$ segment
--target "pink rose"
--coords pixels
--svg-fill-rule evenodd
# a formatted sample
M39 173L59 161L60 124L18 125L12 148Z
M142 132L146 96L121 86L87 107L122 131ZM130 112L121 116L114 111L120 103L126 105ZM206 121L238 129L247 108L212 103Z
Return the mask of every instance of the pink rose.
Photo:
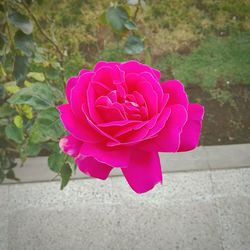
M61 120L69 135L60 140L60 147L64 152L73 157L80 170L87 175L101 179L106 179L113 168L120 168L132 189L138 193L146 192L154 187L157 183L162 182L162 174L158 152L175 152L193 150L198 144L204 112L204 108L199 104L190 104L182 84L177 80L171 80L160 83L160 71L135 61L130 61L122 63L99 61L92 70L81 70L78 76L71 77L67 82L66 93L68 103L59 106Z

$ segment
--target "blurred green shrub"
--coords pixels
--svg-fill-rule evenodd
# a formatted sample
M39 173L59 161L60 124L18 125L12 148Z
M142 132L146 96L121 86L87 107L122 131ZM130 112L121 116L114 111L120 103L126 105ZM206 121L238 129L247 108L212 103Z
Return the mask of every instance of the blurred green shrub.
M0 183L6 178L18 180L12 168L16 167L15 159L20 158L23 164L28 157L32 157L42 154L48 155L48 167L61 177L61 189L66 186L72 173L75 169L75 165L70 158L61 152L58 146L58 141L66 133L60 121L56 106L61 103L65 102L64 88L67 77L76 74L84 66L89 67L98 58L92 58L99 49L100 44L92 44L98 41L97 31L105 26L117 45L109 50L105 47L98 55L107 60L123 60L125 54L134 54L141 53L144 49L144 44L135 22L141 3L135 5L135 13L133 17L128 4L113 4L103 7L103 2L99 1L95 4L91 1L84 2L79 0L71 1L69 5L67 1L60 1L4 0L0 5L0 93ZM82 5L87 6L87 11L78 7ZM84 51L85 57L81 55L80 50ZM50 15L46 16L45 7ZM58 11L58 7L66 11ZM118 45L124 43L123 48Z

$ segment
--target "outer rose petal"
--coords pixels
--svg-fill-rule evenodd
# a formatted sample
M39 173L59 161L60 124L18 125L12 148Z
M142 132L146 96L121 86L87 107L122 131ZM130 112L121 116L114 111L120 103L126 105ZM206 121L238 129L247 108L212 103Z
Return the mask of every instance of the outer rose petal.
M169 117L166 123L164 128L159 132L158 136L148 141L142 142L139 148L150 151L165 152L175 152L179 149L180 143L180 135L185 124L187 120L187 112L185 108L181 105L174 105L169 108L171 108L171 112Z
M84 115L83 112L82 107L87 115L88 114L87 99L87 91L89 84L89 83L94 75L94 73L92 72L88 72L79 76L77 83L74 87L71 92L71 106L72 110L76 116L81 117Z
M152 73L153 76L158 80L160 80L160 71L149 66L141 63L135 60L131 60L120 64L120 68L125 71L126 74L131 73L138 73L147 72Z
M162 183L162 173L160 163L159 156L157 152L151 152L140 150L136 150L132 153L128 168L123 168L122 171L127 181L133 190L138 193L142 193L146 192L150 190L158 183Z
M90 143L92 144L85 143L81 148L80 152L82 155L89 156L93 157L99 161L104 163L113 167L119 167L123 168L128 166L132 149L127 147L125 147L121 149L107 147L100 144L96 144Z
M93 71L96 71L102 67L109 66L107 67L112 67L116 65L120 65L120 63L118 62L112 62L101 61L97 62L95 66Z
M172 105L179 104L183 105L187 110L189 102L189 101L183 85L180 81L176 80L168 80L170 81L163 82L161 85L163 89L164 93L168 93L169 95L168 105Z
M71 135L68 135L60 139L59 144L60 149L65 153L71 156L71 157L75 157L79 154L81 146L82 146L82 142L78 140Z
M77 84L78 78L81 75L85 73L90 72L90 70L83 69L79 72L78 76L75 76L71 77L67 80L65 92L66 92L66 96L69 103L70 102L71 92L71 91L76 84Z
M79 76L85 73L90 72L90 70L85 69L81 69L79 72L78 76Z
M190 104L188 108L188 120L183 129L180 139L180 146L178 151L188 151L193 149L197 147L198 145L200 134L201 133L202 121L204 114L204 107L199 104Z
M96 160L95 158L91 157L87 157L83 155L79 154L75 159L75 161L80 171L81 171L87 175L92 177L97 178L104 180L108 177L109 174L112 169L113 168L109 166Z
M78 78L79 77L70 77L67 82L66 85L66 90L65 88L66 96L69 103L70 101L71 91L73 87L77 84Z
M90 126L87 120L82 116L80 121L77 117L76 118L72 111L69 104L64 104L57 107L57 108L60 112L60 117L63 124L66 130L72 134L73 136L82 141L91 142L99 142L104 140L104 138Z
M182 105L175 105L171 107L171 113L168 121L167 121L165 126L159 134L155 139L155 141L159 148L158 151L161 152L175 152L178 150L180 143L180 135L183 127L187 120L187 113L185 109Z

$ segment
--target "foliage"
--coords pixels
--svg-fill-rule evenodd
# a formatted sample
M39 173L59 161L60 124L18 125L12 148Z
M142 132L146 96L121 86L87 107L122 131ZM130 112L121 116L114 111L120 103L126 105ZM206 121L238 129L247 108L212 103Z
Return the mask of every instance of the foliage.
M201 43L200 47L194 49L190 55L182 55L174 53L164 59L165 63L170 69L173 75L173 77L181 80L185 83L199 84L205 88L214 88L218 82L225 84L234 84L238 83L249 84L250 74L249 67L250 69L250 59L249 55L250 51L250 33L242 33L240 34L235 34L229 37L218 38L214 36L209 37L208 39Z
M7 178L18 180L14 173L13 168L16 167L15 158L19 157L24 162L28 156L37 156L41 151L45 151L49 154L54 154L55 148L58 144L59 139L65 132L59 120L58 112L55 107L58 103L64 102L64 83L65 79L63 70L64 54L55 41L51 40L50 36L43 30L39 22L30 9L32 1L5 1L1 6L1 24L0 81L1 81L0 110L0 182ZM39 47L38 43L34 41L34 23L38 26L36 32L40 32L44 38L53 47L54 51L52 58L48 56L46 48ZM70 177L68 167L67 171L61 172L61 168L66 164L69 166L66 160L62 162L54 162L54 168L58 169L58 173L62 178L62 187L64 187ZM53 78L53 70L56 71L56 78ZM63 155L58 149L58 154Z
M15 158L19 157L23 162L30 156L36 156L42 153L48 155L48 165L51 170L61 177L61 190L66 186L76 165L64 154L59 150L58 141L66 133L60 121L56 105L65 102L64 91L64 85L68 76L76 74L83 65L92 66L78 53L72 52L72 46L67 39L60 39L61 33L56 33L53 23L47 30L49 20L45 19L36 12L44 5L52 5L56 3L63 6L65 2L51 1L4 0L0 7L1 28L0 37L0 105L0 179L0 183L6 178L18 180L14 173L13 169L16 165ZM100 17L98 27L107 26L117 44L117 50L130 54L143 52L144 45L135 22L136 16L132 17L131 12L127 4L110 4L103 13L103 7L96 10ZM72 13L65 13L61 16L51 8L51 16L55 18L55 24L60 27L59 21L66 26L71 22ZM80 1L76 0L71 3L71 9L78 18L82 19L82 14L78 7ZM82 22L75 25L79 27L84 26L85 32L91 42L96 41L95 37ZM89 41L82 40L81 46L88 47ZM137 14L140 7L140 2L134 6ZM119 45L120 41L126 45L124 51ZM88 6L96 8L89 1ZM70 30L75 27L66 27ZM78 32L78 36L82 34Z
M132 17L130 9L126 6L120 5L111 5L102 15L100 19L101 23L105 25L109 25L114 33L114 37L116 38L117 42L124 40L124 36L126 39L124 45L124 52L127 54L136 54L141 53L144 49L144 43L139 32L137 25L135 23L138 11L141 6L140 0L136 5L137 6L135 12L134 16Z

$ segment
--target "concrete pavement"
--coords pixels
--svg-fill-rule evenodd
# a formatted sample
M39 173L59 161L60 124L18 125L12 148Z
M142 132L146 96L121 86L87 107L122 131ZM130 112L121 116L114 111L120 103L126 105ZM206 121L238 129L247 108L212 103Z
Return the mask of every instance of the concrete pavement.
M71 181L64 191L60 191L58 182L27 183L23 184L4 185L0 186L0 250L35 249L42 250L51 249L55 250L82 249L90 250L95 249L131 249L142 250L166 249L170 250L175 249L204 249L215 250L219 249L242 250L250 250L250 168L245 167L235 169L180 172L164 174L164 185L159 185L152 191L142 195L135 194L128 186L123 177L113 177L104 182L92 179L75 180Z

